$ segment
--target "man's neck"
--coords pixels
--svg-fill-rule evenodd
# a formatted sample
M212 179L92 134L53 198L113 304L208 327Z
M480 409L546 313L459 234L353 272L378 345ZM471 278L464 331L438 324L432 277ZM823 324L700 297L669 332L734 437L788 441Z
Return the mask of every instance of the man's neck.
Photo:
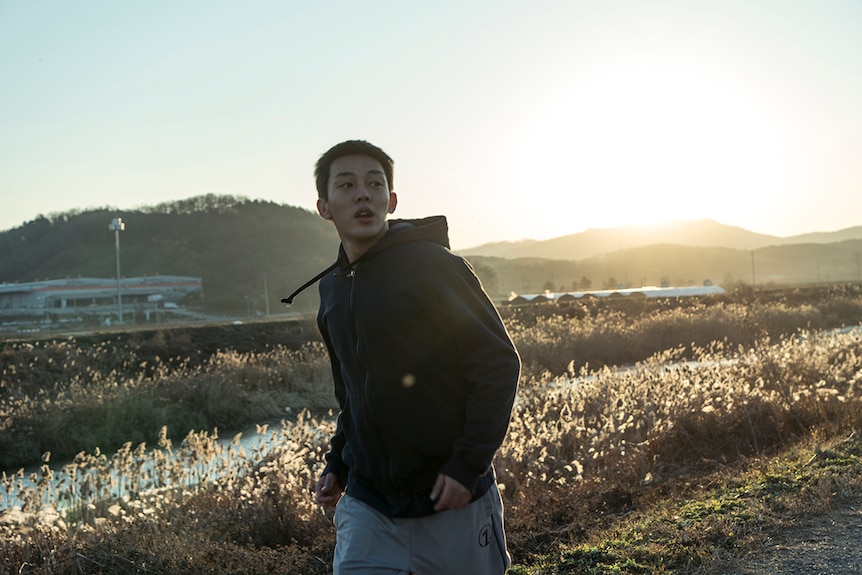
M357 260L369 250L386 235L389 228L389 222L387 221L381 233L375 237L362 241L353 240L345 242L342 238L342 245L347 256L348 260L351 264Z

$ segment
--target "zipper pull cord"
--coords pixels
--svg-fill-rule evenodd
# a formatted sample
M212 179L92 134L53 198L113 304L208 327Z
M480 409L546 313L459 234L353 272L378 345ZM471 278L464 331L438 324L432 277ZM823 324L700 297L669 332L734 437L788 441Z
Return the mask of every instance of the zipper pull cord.
M295 290L290 296L281 299L281 302L287 305L291 305L295 297L303 291L318 281L333 270L339 265L337 260L324 270Z

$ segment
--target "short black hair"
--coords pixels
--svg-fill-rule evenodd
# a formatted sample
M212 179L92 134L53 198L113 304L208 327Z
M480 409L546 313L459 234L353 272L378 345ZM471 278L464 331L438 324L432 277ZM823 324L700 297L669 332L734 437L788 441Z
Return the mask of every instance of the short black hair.
M330 175L331 163L338 158L350 155L362 155L371 157L378 161L382 167L387 180L389 191L393 191L394 160L380 148L364 140L349 140L337 144L325 152L319 159L315 167L314 174L319 198L328 200L328 182Z

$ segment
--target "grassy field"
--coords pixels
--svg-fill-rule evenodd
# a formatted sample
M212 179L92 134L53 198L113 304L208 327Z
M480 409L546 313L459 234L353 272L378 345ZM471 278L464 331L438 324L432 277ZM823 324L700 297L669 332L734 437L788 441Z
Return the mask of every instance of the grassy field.
M817 288L735 292L719 299L589 301L566 307L551 305L501 310L525 365L509 433L495 461L503 490L514 573L716 573L785 524L862 491L862 444L857 433L862 422L862 335L850 328L862 322L862 288L848 285ZM332 424L328 411L333 407L328 362L311 324L281 325L271 323L96 338L6 343L0 353L0 448L7 498L0 500L0 573L327 573L334 541L331 513L313 504L309 488L318 474ZM258 431L276 448L244 448L238 442L217 442L215 427L227 436L252 424L282 418L288 405L297 416ZM8 496L25 474L12 471L22 465L35 465L19 505ZM49 458L66 462L59 485ZM242 464L235 455L242 448L250 451Z

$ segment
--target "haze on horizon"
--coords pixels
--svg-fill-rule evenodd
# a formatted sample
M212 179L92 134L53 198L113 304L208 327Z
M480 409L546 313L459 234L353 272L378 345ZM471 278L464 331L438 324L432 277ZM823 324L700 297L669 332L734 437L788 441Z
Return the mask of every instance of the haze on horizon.
M358 137L379 144L396 159L397 218L447 214L453 247L464 248L488 242L551 238L595 228L706 218L761 233L784 236L862 226L862 4L854 0L564 1L442 0L431 5L391 1L290 3L273 0L122 3L88 0L78 2L10 0L0 5L0 193L0 230L11 229L44 214L107 206L127 209L211 193L243 196L313 209L315 194L311 173L318 155L335 142Z

